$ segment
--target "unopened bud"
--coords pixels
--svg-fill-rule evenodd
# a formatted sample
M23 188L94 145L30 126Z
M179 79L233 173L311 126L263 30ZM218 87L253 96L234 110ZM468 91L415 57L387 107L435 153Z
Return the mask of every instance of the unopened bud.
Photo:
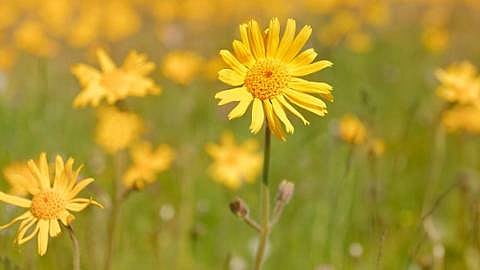
M242 218L248 216L249 212L248 208L246 204L242 199L238 198L234 199L229 205L231 212L237 216Z
M288 204L292 197L294 192L294 185L293 183L286 180L283 180L279 185L277 196L277 201L280 201L285 204Z

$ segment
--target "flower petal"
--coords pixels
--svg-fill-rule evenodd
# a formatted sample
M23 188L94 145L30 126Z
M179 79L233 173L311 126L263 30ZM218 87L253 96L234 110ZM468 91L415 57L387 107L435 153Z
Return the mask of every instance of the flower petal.
M253 99L253 96L250 97L242 100L238 103L238 104L228 115L229 120L243 116L247 110Z
M56 237L61 231L59 223L56 219L51 219L50 221L49 232L49 236L52 237Z
M261 128L262 128L264 121L265 117L262 105L262 101L259 99L255 98L253 102L252 111L252 119L250 127L250 131L253 133L258 133Z
M282 59L287 52L295 36L296 24L295 20L291 19L288 19L284 34L280 42L276 55L277 58Z
M242 76L238 73L234 71L231 69L223 69L219 71L218 76L219 80L220 80L223 82L232 86L238 86L243 84L244 82L244 76Z
M272 105L268 99L267 99L263 101L264 109L269 127L272 133L278 138L284 141L286 140L286 138L282 128L279 122L278 117L274 114L273 110Z
M303 47L310 37L312 30L311 26L307 26L309 25L303 27L299 33L295 38L293 42L286 53L283 58L283 61L287 63L291 61L300 51Z
M307 65L313 62L318 55L315 51L314 49L309 49L304 51L295 57L288 65L289 67L293 69L303 66Z
M217 105L223 105L232 102L236 101L240 101L247 98L249 98L253 95L244 87L238 87L240 88L235 88L222 91L218 92L215 96L216 99L220 99L220 101Z
M2 230L9 227L17 222L21 221L22 220L28 219L28 218L32 217L32 215L30 211L28 211L15 218L7 224L0 226L0 230Z
M237 40L234 40L232 45L234 50L234 52L240 62L249 67L253 66L255 62L255 60L249 49L241 42Z
M329 101L333 101L333 95L331 94L332 88L333 90L332 86L326 83L320 82L313 82L298 78L291 78L291 79L288 84L288 87L294 90L295 90L306 93L313 93L320 94L321 96Z
M100 49L99 48L96 52L99 63L101 68L103 72L109 72L117 68L116 67L116 66L112 60L105 51L106 50Z
M247 69L230 51L226 50L221 50L220 53L220 55L226 64L227 64L236 72L240 74L246 74L248 70Z
M293 114L299 118L303 121L304 125L309 125L310 123L309 121L305 119L301 113L299 112L285 99L283 95L280 95L275 98L279 101L279 102Z
M284 89L287 99L296 105L301 107L307 110L320 116L324 116L327 112L326 105L322 100L314 97L310 95L299 92L289 89Z
M280 24L278 18L273 18L270 22L269 26L268 30L269 28L267 39L266 57L274 57L276 54L278 48L279 42L280 28Z
M25 208L30 208L31 206L31 201L27 199L11 195L5 194L7 193L0 192L0 201L17 206Z
M265 48L263 35L262 31L261 31L257 21L253 20L252 19L249 23L250 37L252 42L251 46L253 54L254 55L256 59L264 58L265 56Z
M48 247L49 236L49 220L40 219L38 222L39 230L37 242L38 254L41 256L45 255L46 252Z
M74 188L69 191L67 195L67 199L71 199L73 198L81 191L87 186L93 182L94 182L94 179L92 178L88 178L78 182L74 187Z
M325 68L332 66L333 64L332 62L325 60L321 60L308 65L300 66L293 68L289 71L292 76L304 76L312 73L317 72Z
M17 238L16 239L16 243L19 245L21 245L27 242L33 238L35 236L36 236L39 231L40 227L39 221L38 219L34 219L34 221L32 224L32 225L36 223L35 229L28 235L29 236L23 237L23 235L27 232L27 229L24 233L22 232L24 231L20 232L24 234L21 235L20 234L19 234Z
M55 189L61 189L63 190L65 186L64 179L64 163L62 158L58 155L56 157L55 169L55 173L53 187Z
M273 108L274 112L279 118L283 123L285 126L286 131L291 134L294 132L294 128L290 121L289 120L284 110L279 102L275 99L271 99L271 101Z

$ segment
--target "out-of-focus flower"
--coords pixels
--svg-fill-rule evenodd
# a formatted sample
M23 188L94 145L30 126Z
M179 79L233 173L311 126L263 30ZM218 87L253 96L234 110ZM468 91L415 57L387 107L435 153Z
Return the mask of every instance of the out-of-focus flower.
M204 71L205 78L212 81L217 80L218 74L218 70L224 69L225 65L223 61L220 57L212 57L212 58L207 61L206 60Z
M163 75L167 78L175 82L180 84L185 85L189 84L197 75L199 73L202 60L198 55L192 52L184 51L174 51L167 54L163 62L162 69Z
M142 142L133 146L130 152L133 164L128 169L123 177L123 183L128 188L143 189L146 184L153 183L157 174L170 168L172 162L175 156L174 151L167 145L160 145L153 151L152 146L149 142Z
M446 29L442 28L434 27L429 27L424 30L422 34L422 41L424 46L430 51L434 53L440 53L444 51L448 48L449 42L449 33Z
M9 194L23 197L27 195L29 191L25 188L33 178L29 169L26 162L14 162L9 165L3 169L3 174L6 180L11 188Z
M253 183L260 172L262 164L262 156L258 151L258 143L252 139L246 141L241 144L236 143L232 133L227 132L222 135L219 145L211 143L206 145L206 152L214 159L213 164L209 167L208 172L215 181L220 183L231 189L238 189L243 182Z
M351 144L358 145L362 144L366 142L367 136L367 131L364 125L359 118L354 115L349 114L344 116L343 116L339 124L339 134L340 138L346 142Z
M136 141L144 129L144 125L142 119L134 113L120 110L112 106L113 107L104 107L99 109L97 113L98 120L95 137L97 143L107 152L112 154L118 151L126 148Z
M65 165L63 159L59 156L56 157L55 169L51 172L47 161L46 154L42 153L37 164L32 159L27 163L30 171L30 178L24 187L33 198L28 199L6 194L0 191L0 201L23 208L28 209L23 214L17 217L7 224L0 227L0 231L18 222L20 222L15 242L20 245L30 240L38 235L38 254L42 256L46 253L48 245L49 238L58 236L61 231L59 220L66 226L70 225L74 218L70 211L79 212L83 210L88 206L92 204L102 208L102 206L92 199L80 198L75 198L84 188L94 181L93 177L77 181L81 167L74 171L72 167L74 162L73 158L69 158Z
M452 64L446 69L438 69L435 74L441 84L437 89L437 95L447 101L462 104L478 104L480 100L480 78L477 73L477 68L467 61Z
M363 32L357 32L350 34L347 38L347 46L354 52L359 53L363 53L368 52L371 48L372 46L371 37L367 34Z
M133 96L142 97L148 94L159 94L161 90L152 79L147 77L153 70L155 66L152 62L149 62L144 54L140 54L134 51L129 53L121 67L117 67L104 50L98 49L97 56L102 70L98 70L88 65L82 64L77 64L72 67L72 72L77 78L83 88L73 102L74 107L84 107L88 105L95 107L99 105L104 98L108 104L112 104L129 96Z
M15 43L17 47L22 49L34 55L39 56L46 57L54 55L58 49L57 44L51 39L47 35L45 31L39 23L34 21L26 21L17 28L14 33Z
M280 22L275 18L270 21L269 27L263 32L256 20L252 20L247 24L240 25L241 41L235 40L233 44L234 54L227 50L222 50L220 54L224 60L231 68L219 70L219 79L223 82L236 88L218 92L214 97L220 99L219 106L233 102L238 102L237 106L228 114L229 120L243 116L252 103L252 118L250 129L251 133L258 133L262 128L266 117L268 126L275 136L283 140L286 139L282 123L288 133L294 133L294 128L287 116L288 111L302 120L306 126L310 123L290 104L294 104L319 116L324 116L327 112L327 107L324 101L311 94L316 94L329 101L334 101L331 93L332 87L326 83L309 81L299 78L319 71L332 65L330 61L325 60L315 61L317 54L312 48L299 53L310 37L312 30L311 26L304 26L296 36L296 21L289 18L282 38L280 38Z
M8 71L12 66L15 62L16 58L16 51L12 48L7 46L4 46L0 47L0 71Z
M133 6L129 3L134 1L132 1L106 1L106 5L104 9L102 25L105 29L105 35L109 41L115 42L125 38L129 36L138 31L141 25L141 20L140 16Z
M475 105L459 105L454 107L443 112L441 120L442 124L444 125L448 132L466 132L474 134L480 134L480 108Z
M379 138L372 138L368 143L368 152L371 156L376 157L380 157L384 154L385 150L385 143L383 139Z

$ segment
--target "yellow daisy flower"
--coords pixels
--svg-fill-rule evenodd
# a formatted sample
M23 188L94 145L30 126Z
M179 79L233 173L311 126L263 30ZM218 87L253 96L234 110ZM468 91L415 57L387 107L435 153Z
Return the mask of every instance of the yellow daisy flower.
M298 106L320 116L324 116L327 112L327 107L324 101L311 94L316 94L329 101L334 101L331 93L332 87L326 83L309 81L298 78L321 70L332 65L328 60L314 61L318 53L311 49L300 52L312 33L311 26L304 26L297 35L295 35L296 21L289 18L282 38L280 40L280 22L275 18L270 21L269 27L263 32L256 20L252 20L247 24L240 25L240 31L241 41L233 40L233 48L234 54L227 50L221 50L220 54L224 61L232 68L219 70L219 80L236 88L222 91L216 94L215 98L220 99L219 106L232 102L238 102L237 106L227 115L230 120L244 115L252 102L252 119L250 127L251 133L257 133L262 128L265 118L272 132L280 139L285 140L284 130L280 123L281 121L288 133L294 133L294 128L287 116L286 111L288 111L302 120L306 126L310 123L291 104Z
M15 242L20 245L30 240L34 237L38 235L37 242L39 255L44 255L47 250L49 238L58 236L61 231L59 221L67 226L74 220L74 216L70 212L80 212L91 204L103 208L100 204L91 199L81 198L76 198L80 191L94 181L91 177L77 182L81 167L74 171L72 167L74 162L73 158L69 158L65 165L63 159L59 156L56 157L55 169L52 171L49 170L46 154L42 153L37 164L32 159L27 163L31 174L31 179L25 187L32 196L31 200L7 194L0 192L0 201L27 209L27 211L14 219L9 223L0 227L0 231L18 222L20 222Z
M195 77L199 73L202 60L198 55L192 52L185 51L175 51L166 55L163 64L162 71L164 76L169 79L173 81L182 85L188 85Z
M441 84L437 89L437 95L448 102L454 102L462 104L472 104L480 102L480 78L478 75L476 67L467 61L459 63L455 63L451 65L446 69L438 69L435 74Z
M356 145L362 144L366 141L367 137L367 132L365 127L358 117L353 115L349 114L342 117L340 122L339 129L339 134L341 139L348 143Z
M214 162L209 168L208 171L212 178L216 181L223 184L228 188L233 189L238 189L243 182L252 183L259 174L261 169L263 160L262 156L258 151L258 143L252 139L246 141L241 144L236 144L233 134L229 132L223 134L219 144L206 144L206 152L213 158Z
M14 162L9 165L3 169L3 174L6 180L11 187L9 194L15 195L23 197L29 194L26 186L30 185L29 184L32 179L32 175L28 166L26 162Z
M88 65L82 64L77 64L72 67L72 72L77 78L83 88L73 102L73 106L77 108L89 105L96 108L104 98L108 104L112 104L129 96L133 96L142 97L148 94L159 94L161 90L154 81L146 76L152 72L155 66L152 62L149 62L144 54L140 54L134 51L129 53L121 67L117 67L104 50L100 49L96 53L102 70L98 70Z
M98 110L97 115L98 121L95 133L95 139L98 145L99 145L107 152L112 154L118 151L126 148L136 141L143 131L144 129L144 125L142 119L134 113L120 110L112 106L110 107L103 107Z
M149 142L142 142L132 147L130 153L133 163L125 173L123 180L124 185L128 188L142 189L147 184L153 183L157 174L170 168L172 162L175 156L174 151L167 145L160 145L153 151L152 146Z

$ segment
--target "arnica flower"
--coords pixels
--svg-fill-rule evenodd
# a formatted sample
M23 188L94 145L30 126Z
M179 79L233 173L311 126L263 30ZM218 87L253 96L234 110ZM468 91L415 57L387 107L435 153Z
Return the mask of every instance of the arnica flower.
M480 134L480 108L476 105L458 105L443 112L441 120L442 124L447 130L449 132L465 132L473 134Z
M128 168L123 177L123 183L128 188L143 189L146 184L154 183L157 174L170 168L171 164L174 159L175 155L174 151L167 145L160 145L153 151L152 146L149 142L142 142L133 146L130 151L130 155L132 159L133 164Z
M99 105L101 101L105 99L108 104L113 104L130 96L142 97L149 94L159 94L161 91L152 79L147 77L153 70L155 66L152 62L148 62L147 57L134 51L129 53L121 67L117 67L104 50L100 49L96 53L102 70L98 70L88 65L82 64L77 64L72 67L72 72L77 78L83 88L74 100L73 105L77 108L89 105L95 107Z
M227 132L222 135L219 145L211 143L206 145L206 151L213 159L213 164L209 167L208 172L215 181L220 183L233 190L238 189L243 182L253 183L260 172L262 164L262 156L258 151L259 145L255 140L249 139L241 144L237 144L232 133Z
M18 222L20 222L15 242L20 245L30 240L38 235L37 242L39 255L44 255L47 250L49 238L58 236L61 231L60 222L67 226L74 220L74 216L70 212L79 212L83 210L91 204L95 205L102 208L100 204L91 199L81 198L75 198L84 188L94 181L91 177L77 182L81 167L74 171L73 166L74 160L70 157L65 164L63 160L60 156L56 157L55 167L53 171L49 170L46 154L42 153L37 164L32 159L27 163L32 177L24 182L29 183L25 187L32 198L28 199L10 195L0 192L0 201L13 205L27 209L24 213L14 219L9 223L0 227L0 231Z
M29 168L26 162L14 162L9 165L3 169L3 174L6 180L11 188L8 194L10 194L22 197L28 195L28 191L26 187L33 178Z
M321 70L333 64L327 60L315 61L317 54L312 48L299 53L310 37L312 30L310 26L304 26L297 35L295 34L296 26L295 20L289 19L282 37L280 39L280 22L275 18L270 21L269 27L263 32L256 20L252 20L247 24L240 25L240 31L241 41L233 40L233 48L234 54L227 50L220 51L220 55L230 68L219 71L219 80L236 88L222 91L216 94L215 98L220 99L219 106L232 102L239 102L228 115L228 119L242 117L252 103L252 118L250 128L251 133L258 133L261 129L266 118L269 127L275 136L285 141L284 128L280 125L281 121L288 133L294 133L294 128L287 115L287 111L301 119L306 126L310 123L290 104L293 104L320 116L324 116L327 112L327 107L324 101L311 94L317 94L322 98L333 102L333 97L331 93L332 87L326 83L309 81L298 78Z
M478 76L477 69L472 64L465 60L464 62L451 64L447 69L438 69L435 74L441 84L437 89L437 95L441 98L448 102L463 104L477 104L480 100L480 77Z
M192 52L184 51L174 51L167 54L163 62L162 72L165 77L179 84L184 85L188 85L199 73L202 60L199 56Z
M115 153L126 148L136 141L143 131L144 129L144 125L142 119L134 113L120 110L112 106L110 107L103 107L98 110L97 114L98 122L96 128L95 140L105 151L111 154Z
M362 144L366 141L367 137L367 132L365 127L358 117L353 115L349 114L342 117L339 124L339 134L340 138L346 142L354 145L358 145Z

